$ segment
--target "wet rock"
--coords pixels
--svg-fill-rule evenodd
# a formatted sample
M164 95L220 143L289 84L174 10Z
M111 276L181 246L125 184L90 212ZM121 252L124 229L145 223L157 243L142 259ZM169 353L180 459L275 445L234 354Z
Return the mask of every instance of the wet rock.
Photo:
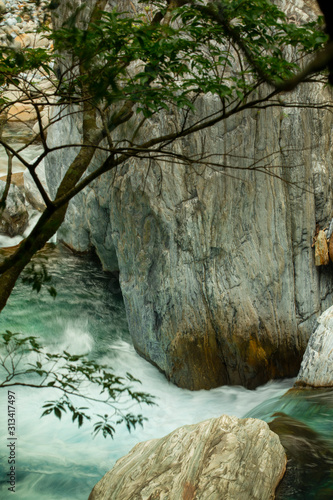
M266 422L253 419L240 419L224 415L219 418L207 420L198 424L182 427L163 438L140 443L134 447L130 453L118 461L112 470L105 475L92 491L89 500L183 499L188 500L196 499L207 500L269 500L274 499L275 490L285 471L286 457L277 435L270 431Z
M282 500L288 498L295 500L302 500L305 498L312 498L318 500L331 500L332 496L332 492L330 489L326 490L325 485L331 478L331 472L333 464L333 451L327 445L320 435L304 423L281 412L272 415L276 418L268 424L271 430L277 434L287 454L288 460L286 473L279 486L276 495L276 500ZM315 485L320 485L319 491L313 496ZM312 495L308 497L309 491L312 491Z

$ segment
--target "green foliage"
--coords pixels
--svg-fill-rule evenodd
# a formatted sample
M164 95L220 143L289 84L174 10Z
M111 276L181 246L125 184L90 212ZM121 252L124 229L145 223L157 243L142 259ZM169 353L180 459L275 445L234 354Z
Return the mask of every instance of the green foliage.
M66 24L52 35L56 54L70 53L77 68L76 76L65 71L61 82L60 93L65 100L69 95L78 96L85 92L97 103L103 100L109 104L126 100L137 104L137 111L149 116L173 104L181 108L188 107L193 108L193 95L210 92L229 102L235 100L244 100L247 95L254 90L262 79L277 82L287 79L299 68L293 49L297 49L298 57L314 51L323 46L328 38L316 23L310 23L299 26L289 22L281 11L267 0L224 0L205 4L199 0L168 10L166 2L152 1L150 18L146 12L139 14L106 12L88 29ZM170 21L159 24L151 20L160 12L162 16L168 14Z
M37 263L33 262L25 269L22 275L22 282L27 284L31 286L33 290L39 293L43 285L50 282L52 280L52 276L49 275L46 265L42 262ZM57 294L56 289L52 286L48 287L47 286L47 290L51 296L51 297L55 298Z
M20 81L19 76L24 72L28 72L38 70L46 71L48 75L53 72L51 68L52 56L48 51L42 48L28 48L23 51L4 46L2 46L0 50L0 86L13 85L20 85Z
M53 41L54 51L39 48L19 50L2 46L0 50L0 113L4 113L11 104L3 94L10 88L22 92L17 102L33 104L38 111L42 105L63 105L52 123L71 113L82 111L83 140L89 142L88 146L97 149L104 138L108 138L109 158L93 172L88 172L91 156L82 147L77 163L71 162L61 184L59 199L49 200L46 194L47 210L32 234L22 246L22 252L33 253L32 238L50 233L47 223L56 231L63 219L55 217L56 211L61 208L88 183L111 168L116 168L132 157L147 158L150 153L168 155L167 146L181 136L192 133L195 128L187 125L187 112L182 125L166 140L162 135L137 146L133 139L144 120L140 120L131 139L125 134L122 143L116 142L111 135L114 129L131 118L134 112L146 118L175 106L193 112L197 96L211 93L219 98L218 120L224 119L243 108L256 105L259 85L268 83L274 85L262 99L263 103L279 92L274 86L288 79L299 70L299 65L305 56L323 47L327 40L322 28L322 21L300 25L292 24L277 7L267 0L222 0L214 2L154 0L140 13L101 12L89 24L82 6L72 14L63 26L47 35ZM89 417L86 407L76 406L71 398L75 396L92 401L102 401L113 409L113 416L99 415L93 431L112 436L117 424L124 423L130 429L143 422L143 417L122 410L124 398L140 403L153 404L152 398L145 393L133 390L132 385L139 382L130 375L118 377L106 367L84 356L75 356L66 352L55 354L46 352L34 337L25 337L9 332L2 335L4 352L0 362L6 376L0 386L21 385L23 376L35 377L29 386L53 388L62 391L63 397L44 405L44 414L59 417L68 411L80 427ZM51 281L45 266L33 264L25 272L23 280L38 292ZM41 123L39 123L44 152L28 168L33 174L40 160L57 148L49 149ZM11 259L3 263L2 271L21 266L19 250ZM83 394L84 385L99 389L99 397L88 397ZM214 119L200 116L198 128L214 124ZM49 91L42 86L43 80L40 76L46 77L54 84ZM37 359L28 366L20 364L33 353ZM56 10L60 2L53 0L48 7ZM48 287L49 294L56 296L54 288ZM7 291L2 298L2 308L5 303ZM71 103L81 104L72 110ZM185 157L184 164L193 160Z
M205 3L201 0L186 2L180 1L170 2L154 0L140 12L103 12L89 24L81 20L85 15L83 3L58 30L51 31L46 35L54 44L53 52L42 48L19 50L2 47L0 53L0 85L4 91L9 84L22 89L21 75L38 70L54 82L58 101L66 104L74 102L89 102L104 112L114 105L129 103L135 112L147 117L162 110L169 110L171 106L193 110L196 95L211 93L219 97L223 107L239 105L248 99L264 81L278 85L299 70L298 62L306 54L312 53L323 47L327 40L321 17L318 22L300 25L289 22L284 13L268 0L223 0ZM43 91L35 81L32 86L37 99L43 97ZM2 101L0 107L3 111L9 104ZM114 121L111 117L110 132Z
M19 333L13 333L8 330L0 335L0 366L4 374L0 382L0 387L9 387L19 385L28 386L34 388L47 388L60 391L62 395L55 400L46 402L43 406L44 411L41 416L53 415L60 419L65 412L72 415L72 422L77 422L79 428L87 421L93 420L88 406L77 406L73 401L78 398L89 403L102 403L107 407L112 409L112 413L103 416L95 415L103 420L93 423L93 433L95 437L100 431L104 437L113 437L116 426L124 423L129 431L133 430L138 424L142 426L145 419L141 413L136 415L128 411L128 406L132 406L134 401L140 404L155 405L153 396L133 389L133 385L141 382L128 373L123 377L115 375L108 367L93 360L88 359L86 355L77 355L64 351L60 353L48 353L35 336L24 336Z

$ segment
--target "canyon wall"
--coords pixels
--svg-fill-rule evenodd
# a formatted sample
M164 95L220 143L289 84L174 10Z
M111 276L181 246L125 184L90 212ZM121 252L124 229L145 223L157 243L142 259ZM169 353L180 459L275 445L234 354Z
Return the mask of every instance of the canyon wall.
M59 237L77 251L86 251L94 247L105 269L119 269L121 287L134 346L141 355L154 364L174 383L192 389L209 388L224 384L241 384L252 388L270 379L296 375L316 317L332 303L332 266L316 267L312 245L316 227L324 228L329 224L333 213L331 192L332 172L331 132L333 120L330 110L312 108L311 104L332 100L332 91L317 84L304 84L291 94L282 96L285 107L248 110L182 141L175 146L177 153L195 154L203 150L216 156L216 161L225 167L216 169L200 166L132 159L114 172L106 174L72 201ZM79 121L71 116L50 129L48 140L50 145L80 139ZM46 162L50 189L54 191L64 170L75 153L74 149L50 155ZM153 136L181 121L181 112L170 112L148 121L141 131L142 136ZM195 119L215 111L220 103L212 96L199 100ZM291 5L289 16L308 17L310 3L299 0ZM131 130L124 127L118 132L119 141L128 138ZM251 165L261 166L265 173L255 172ZM95 164L102 160L96 154Z

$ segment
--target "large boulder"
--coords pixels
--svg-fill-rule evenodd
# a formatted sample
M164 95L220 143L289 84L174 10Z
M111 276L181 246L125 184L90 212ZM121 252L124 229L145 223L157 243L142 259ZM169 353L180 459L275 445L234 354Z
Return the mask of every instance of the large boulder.
M315 266L313 243L316 227L324 228L329 224L333 210L333 199L331 195L333 151L330 146L333 116L329 110L313 109L313 105L332 100L332 90L314 84L306 84L291 94L284 95L285 107L247 110L195 135L178 142L174 149L177 154L198 155L202 149L221 162L222 168L211 169L202 165L130 160L113 174L108 174L90 186L72 201L59 237L81 252L94 246L105 268L111 270L119 266L121 287L134 346L141 355L154 364L172 381L180 386L192 389L209 388L224 384L241 384L252 388L273 378L293 376L297 374L316 317L332 303L333 283L329 266ZM55 190L75 151L60 150L46 158L46 170L51 192ZM75 114L50 129L48 141L50 147L73 140L79 142L81 133ZM182 125L182 113L171 110L162 117L149 119L141 129L142 137L151 137ZM288 16L297 21L311 19L311 1L296 0L298 2L283 2ZM213 97L197 100L198 109L195 120L215 112L220 103ZM135 127L124 126L119 133L119 140L130 141ZM255 172L251 166L261 167L261 173Z
M321 315L317 321L317 325L311 336L303 358L300 370L295 383L296 386L327 387L333 387L333 305Z
M275 498L275 490L285 471L286 457L282 446L277 435L270 431L267 423L254 419L240 419L224 415L218 418L207 420L198 424L182 427L163 438L137 444L129 454L119 460L111 471L107 473L95 487L90 495L88 500L110 500L177 499L192 500L196 499L207 500L267 500Z

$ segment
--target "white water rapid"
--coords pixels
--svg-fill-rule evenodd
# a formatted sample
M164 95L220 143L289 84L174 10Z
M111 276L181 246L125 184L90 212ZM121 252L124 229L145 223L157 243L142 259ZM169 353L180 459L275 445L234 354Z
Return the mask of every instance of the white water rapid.
M127 328L124 307L120 296L110 293L110 276L102 272L97 264L66 254L60 257L57 251L50 251L48 264L58 292L57 298L53 301L45 291L36 296L26 285L19 284L0 318L0 332L9 329L39 336L44 339L50 350L66 350L77 353L89 352L97 357L99 362L112 366L117 374L122 375L128 371L142 382L142 390L155 396L157 405L152 407L133 407L131 411L143 414L148 419L143 428L138 428L130 434L124 426L118 426L114 440L106 439L99 435L92 440L90 424L86 424L79 430L68 415L58 421L54 416L40 418L42 403L55 397L51 389L36 390L28 388L14 388L17 398L17 451L18 469L16 498L23 500L86 500L94 484L112 467L116 460L125 454L138 442L163 436L182 425L190 424L225 413L240 417L259 404L270 398L282 395L292 384L291 380L272 382L253 391L238 387L223 387L208 391L193 392L181 389L169 383L157 369L138 356L131 344ZM0 390L2 414L0 420L0 434L7 437L5 413L7 390ZM0 472L4 475L8 467L2 439ZM1 499L8 500L13 498L4 481L0 490ZM102 406L94 405L94 412L103 415L106 411Z

